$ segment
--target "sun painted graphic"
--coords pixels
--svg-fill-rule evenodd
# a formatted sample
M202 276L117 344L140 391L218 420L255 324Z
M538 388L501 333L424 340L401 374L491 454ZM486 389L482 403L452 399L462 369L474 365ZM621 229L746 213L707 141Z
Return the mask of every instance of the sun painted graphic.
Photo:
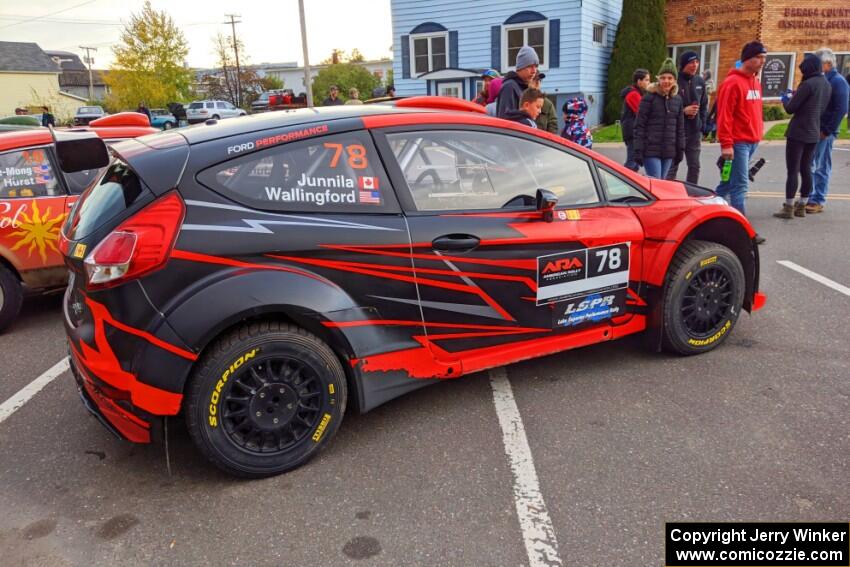
M59 253L57 245L60 227L67 214L63 210L51 218L51 207L47 207L43 214L39 210L37 201L32 199L31 204L32 213L28 215L24 208L18 213L16 226L19 230L10 233L9 237L15 240L15 244L11 247L11 251L26 249L30 257L37 251L43 262L47 264L47 253L51 251Z

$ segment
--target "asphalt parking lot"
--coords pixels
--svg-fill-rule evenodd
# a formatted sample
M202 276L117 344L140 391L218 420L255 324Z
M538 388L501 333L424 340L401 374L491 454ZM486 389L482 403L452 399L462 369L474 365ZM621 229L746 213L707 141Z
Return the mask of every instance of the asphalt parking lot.
M770 161L757 179L748 203L751 221L768 240L761 250L761 289L768 294L767 307L752 316L744 315L724 346L704 356L685 358L646 351L636 337L521 363L504 368L533 460L518 468L533 471L545 509L535 509L553 565L662 565L665 521L847 521L850 516L850 383L848 334L850 267L847 257L850 210L850 145L835 146L832 196L823 214L787 221L772 218L784 189L784 145L771 142L759 150ZM528 565L529 520L518 514L517 500L527 495L515 487L517 464L506 452L512 437L505 432L494 388L504 387L500 369L433 386L389 403L364 416L348 415L337 437L317 459L290 474L259 481L237 481L213 470L194 450L180 421L171 421L169 476L162 446L133 446L114 439L81 405L70 373L64 372L0 423L0 558L7 565L185 565ZM59 295L27 299L20 320L0 337L0 404L9 399L66 356ZM715 185L717 146L703 151L703 185ZM778 262L790 262L841 285L831 287ZM602 153L621 159L623 149L596 147Z

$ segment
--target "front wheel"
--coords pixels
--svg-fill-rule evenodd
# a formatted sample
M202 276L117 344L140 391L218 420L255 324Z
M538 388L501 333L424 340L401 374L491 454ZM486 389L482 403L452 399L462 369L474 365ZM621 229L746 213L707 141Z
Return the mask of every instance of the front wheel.
M21 284L15 275L6 267L0 264L0 331L6 328L17 316L21 308L23 296L23 292Z
M168 130L172 128L173 126L171 122L165 122L163 126L164 131L165 130Z
M223 471L242 477L257 478L280 474L304 464L324 447L335 434L343 418L347 399L347 387L343 368L332 350L319 338L300 328L282 323L266 321L243 325L217 341L199 363L187 389L186 420L191 437L202 453Z
M663 295L663 316L664 344L669 350L686 355L698 354L712 350L724 342L732 331L742 308L745 286L745 274L740 261L730 249L719 244L703 241L690 241L682 245L669 267Z

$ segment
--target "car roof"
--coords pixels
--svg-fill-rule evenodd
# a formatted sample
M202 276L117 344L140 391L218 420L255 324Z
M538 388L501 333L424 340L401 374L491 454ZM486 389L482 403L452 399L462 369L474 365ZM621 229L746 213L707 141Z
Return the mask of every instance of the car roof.
M257 131L320 123L327 121L388 114L401 114L431 112L433 110L417 109L402 109L387 105L338 105L340 106L284 110L250 115L232 119L217 121L209 124L203 123L181 129L180 134L184 136L189 144L195 144Z

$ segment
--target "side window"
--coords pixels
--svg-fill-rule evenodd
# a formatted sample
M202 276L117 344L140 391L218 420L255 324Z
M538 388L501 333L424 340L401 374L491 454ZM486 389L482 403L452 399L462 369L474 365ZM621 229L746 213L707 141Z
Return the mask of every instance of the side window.
M389 134L387 138L406 180L417 209L421 211L497 209L503 207L524 206L525 196L533 198L538 188L548 189L559 197L559 206L598 203L599 199L588 162L567 152L543 144L513 136L486 132L452 131L423 131Z
M218 109L226 109L227 107L226 103L222 102L218 102L217 101L216 106Z
M598 171L605 187L610 202L617 203L630 203L649 202L649 198L629 183L602 167L598 167Z
M394 212L398 210L392 191L369 135L361 131L336 134L281 145L222 163L205 170L198 175L198 180L207 187L245 206L263 210L338 213L369 213Z
M50 161L47 150L42 148L23 149L0 154L0 198L24 198L54 196L63 194L61 187L58 183L53 166Z

